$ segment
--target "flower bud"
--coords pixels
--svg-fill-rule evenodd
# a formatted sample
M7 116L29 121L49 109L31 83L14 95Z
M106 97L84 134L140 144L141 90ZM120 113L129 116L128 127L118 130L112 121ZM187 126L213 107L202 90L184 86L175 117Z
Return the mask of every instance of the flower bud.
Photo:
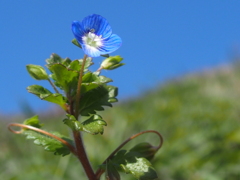
M27 70L31 77L37 80L45 80L49 79L48 76L47 72L45 70L42 66L29 64L29 65L26 66Z
M124 65L124 63L119 63L124 59L120 56L119 55L115 56L110 56L110 57L105 59L102 63L101 65L101 69L103 69L112 70Z

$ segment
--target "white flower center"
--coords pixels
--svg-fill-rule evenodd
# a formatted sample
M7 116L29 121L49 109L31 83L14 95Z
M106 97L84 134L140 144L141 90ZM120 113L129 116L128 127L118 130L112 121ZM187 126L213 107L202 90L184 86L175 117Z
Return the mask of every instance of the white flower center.
M101 34L100 36L98 36L92 32L87 33L89 34L84 34L86 35L82 37L82 39L85 44L95 48L97 48L101 46L102 46L102 40L101 36L102 38Z

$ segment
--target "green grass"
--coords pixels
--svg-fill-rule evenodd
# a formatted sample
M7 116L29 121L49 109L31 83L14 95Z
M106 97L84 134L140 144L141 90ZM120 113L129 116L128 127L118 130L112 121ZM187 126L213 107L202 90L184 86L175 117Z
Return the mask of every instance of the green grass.
M101 114L108 124L103 135L96 135L84 134L85 143L87 151L95 169L107 156L114 149L129 136L143 130L152 129L159 131L164 136L164 144L157 154L153 162L154 166L157 171L160 180L240 180L240 74L239 65L220 68L203 73L189 75L176 80L172 80L165 84L150 91L144 93L140 96L120 103L113 108L109 108ZM0 154L0 179L7 180L40 180L44 179L63 180L86 179L79 163L73 156L59 157L43 150L42 148L32 144L31 140L25 140L23 136L10 133L6 128L6 121L0 121L0 145L1 149ZM52 117L42 120L47 130L56 130L59 128L63 134L68 135L70 132L62 123L63 116L59 118ZM135 140L125 147L128 148L134 146L136 142L148 141L154 144L158 144L158 138L154 135L147 134ZM11 122L23 122L21 118L13 119L8 120ZM131 179L131 176L123 174L122 179Z

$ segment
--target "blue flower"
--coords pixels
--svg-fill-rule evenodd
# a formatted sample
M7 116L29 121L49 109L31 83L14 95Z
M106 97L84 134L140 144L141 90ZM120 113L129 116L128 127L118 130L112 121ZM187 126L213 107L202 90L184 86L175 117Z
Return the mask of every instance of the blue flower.
M108 54L116 50L121 46L122 42L122 41L120 37L114 34L112 34L112 30L109 24L106 19L99 15L93 14L92 15L85 17L81 22L79 21L74 21L72 24L72 31L79 44L81 44L84 53L90 57L97 57L101 55Z

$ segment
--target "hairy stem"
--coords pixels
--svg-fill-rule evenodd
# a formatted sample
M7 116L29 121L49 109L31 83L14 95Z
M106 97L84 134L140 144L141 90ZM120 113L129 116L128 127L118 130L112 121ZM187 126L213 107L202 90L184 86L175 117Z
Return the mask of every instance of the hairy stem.
M83 140L79 131L73 131L73 135L75 142L76 146L77 154L76 154L84 169L89 180L96 180L96 177L89 161L84 147ZM75 113L72 111L71 110L72 116L73 114L78 121L79 112L79 108L81 95L81 89L82 79L84 72L84 68L87 57L87 55L84 55L84 56L81 68L79 74L79 78L78 82L77 91L75 102ZM73 106L73 104L70 104L70 106ZM73 107L70 107L70 109L73 109Z
M102 164L104 164L109 160L114 157L115 154L126 144L130 141L143 134L148 133L153 133L157 134L160 140L160 142L158 146L155 148L158 150L160 149L163 143L163 139L161 134L158 132L154 130L145 130L147 131L143 131L132 136L127 139L114 150L106 159ZM99 180L101 176L104 172L104 170L100 168L96 171L95 175L96 173L97 180Z
M77 91L75 105L75 118L78 119L79 113L79 106L81 94L81 89L82 79L84 71L84 68L87 57L87 55L84 55L84 56L81 68L79 74L79 78L78 82Z
M83 142L81 135L79 131L73 131L73 134L76 146L77 152L77 156L81 163L85 171L87 176L88 176L89 180L96 180L96 177L89 161L84 147Z
M54 89L56 93L59 93L58 89L56 87L49 78L48 80L49 82Z

